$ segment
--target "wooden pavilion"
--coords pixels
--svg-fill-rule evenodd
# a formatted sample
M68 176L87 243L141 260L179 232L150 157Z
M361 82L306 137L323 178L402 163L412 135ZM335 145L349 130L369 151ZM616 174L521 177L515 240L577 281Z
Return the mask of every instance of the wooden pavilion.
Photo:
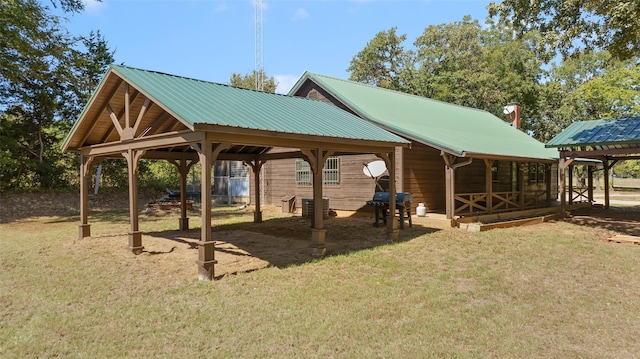
M628 117L630 118L581 121L573 123L547 143L546 147L559 149L560 158L561 207L563 215L566 204L565 184L566 180L566 170L569 169L569 203L576 197L584 195L581 190L576 192L573 187L572 168L580 159L590 159L602 161L605 200L604 207L609 208L610 203L609 172L616 163L626 160L640 159L640 117ZM588 175L588 197L593 200L593 166L589 166Z
M129 249L136 254L143 252L142 235L138 223L137 182L136 176L141 159L164 159L175 165L181 177L181 215L178 226L183 230L189 227L185 199L187 175L191 167L198 163L202 167L201 196L201 237L198 243L198 279L210 280L214 277L215 251L211 228L212 165L217 160L240 160L249 165L254 175L254 222L262 222L259 181L261 168L269 160L285 158L303 158L311 165L313 184L314 214L311 231L311 246L313 255L324 255L326 231L323 226L322 173L326 158L332 155L372 154L384 160L391 169L395 168L395 152L397 146L408 146L408 141L340 109L325 103L290 96L270 94L151 71L112 65L104 77L64 142L63 150L80 153L80 215L79 238L90 237L88 198L88 177L93 166L105 158L125 158L128 166L129 190L130 230L128 234ZM390 240L398 240L398 223L393 219L388 221L387 235ZM268 153L274 147L291 149L277 153ZM395 193L395 184L391 183L390 191ZM394 195L390 205L395 206Z

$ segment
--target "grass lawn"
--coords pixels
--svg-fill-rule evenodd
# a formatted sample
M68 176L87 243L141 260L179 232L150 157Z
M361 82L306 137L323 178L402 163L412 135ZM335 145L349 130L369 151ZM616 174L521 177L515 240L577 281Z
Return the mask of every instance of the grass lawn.
M407 240L391 245L376 242L375 246L300 264L276 265L207 282L196 281L196 251L186 264L177 261L174 249L135 256L126 251L127 213L116 211L91 215L93 238L77 241L77 217L67 216L25 218L0 224L0 358L207 358L215 357L298 358L626 358L640 357L640 275L640 246L605 242L612 233L604 229L561 222L476 233L454 230L428 231L415 226L400 233ZM385 229L359 223L327 221L329 241L340 241L346 236L375 242ZM270 218L262 225L273 237L310 237L308 226L293 218ZM227 231L257 232L250 211L222 217ZM141 217L143 231L166 231L176 227L176 216ZM171 247L189 246L173 239Z

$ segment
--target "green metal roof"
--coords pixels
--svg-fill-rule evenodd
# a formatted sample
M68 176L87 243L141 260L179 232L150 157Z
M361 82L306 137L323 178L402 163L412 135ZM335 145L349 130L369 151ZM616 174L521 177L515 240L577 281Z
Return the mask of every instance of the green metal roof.
M327 103L291 96L267 93L162 73L123 66L112 65L100 84L105 82L111 72L122 78L193 130L195 124L209 124L267 131L286 134L293 134L405 144L410 143L402 138L362 119ZM97 90L65 140L63 148L67 146L73 136L81 136L79 126L94 98L99 94Z
M566 147L589 146L600 149L638 147L640 146L640 117L631 117L630 118L599 120L594 120L575 122L558 134L546 144L546 147Z
M505 121L486 111L455 105L422 97L313 73L306 71L289 93L294 94L307 79L316 83L362 117L398 134L458 156L483 155L505 157L517 157L535 159L558 159L558 154L556 150L545 148L544 144L534 139Z
M323 102L239 88L226 85L129 67L112 65L111 69L138 87L150 97L165 106L175 115L192 126L199 123L220 125L277 132L390 142L407 143L404 139L381 129L357 117Z

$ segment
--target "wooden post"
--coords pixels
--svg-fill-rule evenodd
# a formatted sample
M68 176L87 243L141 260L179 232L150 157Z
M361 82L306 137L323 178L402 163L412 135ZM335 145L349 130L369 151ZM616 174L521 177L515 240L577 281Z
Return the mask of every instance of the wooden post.
M445 162L445 176L446 214L446 219L453 219L455 215L455 170L453 167L453 162L456 160L450 155L442 152L442 156Z
M603 166L604 174L603 172L604 180L604 202L605 200L604 207L606 209L608 209L610 204L609 193L610 190L609 185L609 170L610 168L608 159L604 158L602 164L603 162Z
M180 160L169 160L169 162L176 166L178 172L180 176L180 203L181 217L179 220L179 231L187 231L189 228L189 219L187 216L187 178L188 174L192 167L199 160L188 160L184 158Z
M573 165L569 165L568 168L568 181L569 191L568 189L569 195L569 204L573 204L573 199L574 192L573 181L574 181L573 177L574 167Z
M561 157L559 161L559 174L560 196L560 215L562 219L566 217L565 209L566 205L566 194L565 185L566 187L565 178L565 170L566 172L565 161L566 161L565 157Z
M593 166L589 165L587 165L588 176L587 180L588 180L587 186L588 200L590 204L593 204L594 197L593 188L593 177L594 171Z
M93 159L94 158L82 155L80 157L80 215L79 236L79 240L91 236L90 225L88 222L88 179Z
M144 155L145 151L143 151L130 149L123 153L128 165L129 189L129 201L130 223L130 230L128 234L129 249L136 255L142 253L144 248L142 245L142 233L139 229L138 217L137 178L140 158Z
M524 210L525 208L525 183L524 171L528 168L525 168L526 164L521 162L517 164L518 171L519 197L519 204L520 210Z
M333 152L317 148L319 149L300 149L310 166L312 172L313 192L313 202L314 210L312 222L312 256L319 257L326 255L326 245L325 247L326 231L323 225L323 211L324 207L323 194L323 170L326 159L333 154Z
M551 181L551 171L552 165L546 164L545 165L545 174L546 194L546 202L547 206L551 206L551 188L552 190Z
M198 266L198 280L212 280L215 278L214 265L218 262L215 259L215 242L212 238L212 213L212 204L211 200L212 190L212 168L220 152L232 146L227 143L214 144L209 140L204 140L199 144L194 146L198 154L202 169L201 180L201 238L198 244L198 259L196 262Z
M260 175L264 162L260 160L256 157L253 161L245 161L246 164L250 166L253 172L254 176L254 199L255 203L254 218L254 223L262 223L261 198Z
M392 151L388 153L387 165L389 170L389 211L387 219L387 240L394 242L399 242L399 230L398 225L399 225L397 217L395 216L397 207L396 202L396 178L395 153L396 152Z
M493 206L492 201L493 191L493 177L492 172L493 164L494 160L484 159L485 165L485 183L487 195L487 201L486 199L488 213L491 214L493 213Z

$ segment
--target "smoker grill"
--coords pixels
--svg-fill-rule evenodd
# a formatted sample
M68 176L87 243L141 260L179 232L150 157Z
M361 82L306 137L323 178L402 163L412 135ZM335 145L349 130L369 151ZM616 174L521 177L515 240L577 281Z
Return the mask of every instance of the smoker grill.
M386 225L386 220L389 210L389 192L375 192L372 199L366 202L374 207L375 221L374 226L378 227L380 218ZM404 220L406 215L410 227L412 226L411 213L412 195L406 191L401 193L396 193L396 210L398 211L400 219L400 228L404 229Z

